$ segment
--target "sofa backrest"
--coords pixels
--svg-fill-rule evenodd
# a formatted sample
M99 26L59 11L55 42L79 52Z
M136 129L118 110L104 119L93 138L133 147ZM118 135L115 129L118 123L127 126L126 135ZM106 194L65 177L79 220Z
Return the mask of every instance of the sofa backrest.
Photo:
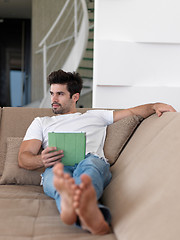
M178 202L180 198L179 184L180 176L180 117L180 113L164 113L160 118L154 115L144 120L130 140L116 163L111 169L113 177L110 183L106 189L102 200L104 204L110 208L113 217L112 222L113 229L118 239L132 239L134 240L141 239L145 240L154 239L162 240L167 239L178 239L177 230L179 227L179 206Z

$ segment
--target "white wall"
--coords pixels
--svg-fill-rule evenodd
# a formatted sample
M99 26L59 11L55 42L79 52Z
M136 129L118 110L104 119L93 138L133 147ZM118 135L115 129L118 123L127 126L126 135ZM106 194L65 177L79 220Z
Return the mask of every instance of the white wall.
M180 110L180 24L180 4L179 0L135 0L131 1L119 0L95 0L95 22L94 45L94 71L93 94L93 107L125 108L151 102L165 102L173 105L179 112Z

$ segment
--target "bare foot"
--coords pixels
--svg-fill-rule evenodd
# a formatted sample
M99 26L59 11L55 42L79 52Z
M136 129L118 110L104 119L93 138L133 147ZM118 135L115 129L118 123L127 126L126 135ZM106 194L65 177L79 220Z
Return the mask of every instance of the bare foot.
M61 212L60 216L63 222L69 225L71 225L75 223L77 219L77 216L73 206L73 200L74 192L78 186L76 186L74 180L69 174L65 173L64 172L64 168L63 164L59 163L58 163L54 166L53 170L54 174L54 185L61 197Z
M83 229L87 230L93 234L97 234L100 235L110 233L110 228L108 224L105 220L103 215L100 210L97 204L96 193L91 181L91 178L87 175L83 174L81 177L82 183L80 184L78 189L76 189L74 197L74 206L76 214L78 215Z

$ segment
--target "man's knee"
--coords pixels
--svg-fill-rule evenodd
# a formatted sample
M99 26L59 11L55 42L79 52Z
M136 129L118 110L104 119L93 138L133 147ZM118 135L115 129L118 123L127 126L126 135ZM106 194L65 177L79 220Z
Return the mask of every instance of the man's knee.
M90 154L87 158L79 163L79 164L78 168L81 169L81 175L84 172L88 174L89 175L88 173L90 173L90 177L92 174L92 176L98 174L102 179L104 183L104 186L102 187L106 187L109 183L111 179L112 176L110 170L110 164L104 159L94 155Z

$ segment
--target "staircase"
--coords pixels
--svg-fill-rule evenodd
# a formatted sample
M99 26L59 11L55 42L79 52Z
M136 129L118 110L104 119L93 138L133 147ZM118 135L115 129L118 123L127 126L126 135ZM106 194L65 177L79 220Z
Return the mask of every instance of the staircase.
M94 0L81 0L81 2L77 1L65 0L64 5L60 13L50 29L47 33L43 39L38 45L43 48L36 52L37 54L43 51L44 75L44 97L41 102L40 107L48 107L50 102L49 89L47 92L47 79L46 81L47 72L52 72L55 64L51 63L52 67L50 71L49 61L52 60L58 63L58 66L55 66L55 68L61 68L66 71L74 71L79 72L83 80L83 88L81 94L80 100L78 102L77 107L92 107L93 68L93 54L94 32ZM52 32L55 28L59 29L60 27L56 25L59 24L61 18L64 19L62 16L67 15L66 10L70 13L74 10L74 6L73 2L78 4L76 7L78 10L78 5L82 8L83 12L77 11L73 11L78 14L76 14L76 23L74 21L75 17L72 17L70 26L72 25L72 28L68 37L59 35L64 38L61 40L58 35L55 44L54 41L54 35L57 36ZM58 60L54 59L54 55L55 54L57 54L57 57L63 55L58 52L56 48L57 46L59 49L59 44L62 48L60 52L61 52L65 49L69 50L69 43L73 45L69 54L66 60L63 64L60 64ZM82 21L81 27L76 25ZM53 55L51 51L51 47L55 51ZM49 44L50 38L53 35L53 39ZM88 31L88 18L89 20L89 34ZM66 40L66 49L63 44ZM76 29L76 34L74 34L74 29ZM70 16L72 16L75 14L71 13ZM77 19L79 16L79 20ZM76 28L73 27L77 26ZM61 59L64 60L64 58Z
M78 68L77 71L81 76L83 80L83 87L81 95L81 97L78 103L78 107L92 107L92 96L93 76L93 56L94 36L94 0L87 0L87 4L89 21L89 34L87 46L85 51L83 59L82 59Z

